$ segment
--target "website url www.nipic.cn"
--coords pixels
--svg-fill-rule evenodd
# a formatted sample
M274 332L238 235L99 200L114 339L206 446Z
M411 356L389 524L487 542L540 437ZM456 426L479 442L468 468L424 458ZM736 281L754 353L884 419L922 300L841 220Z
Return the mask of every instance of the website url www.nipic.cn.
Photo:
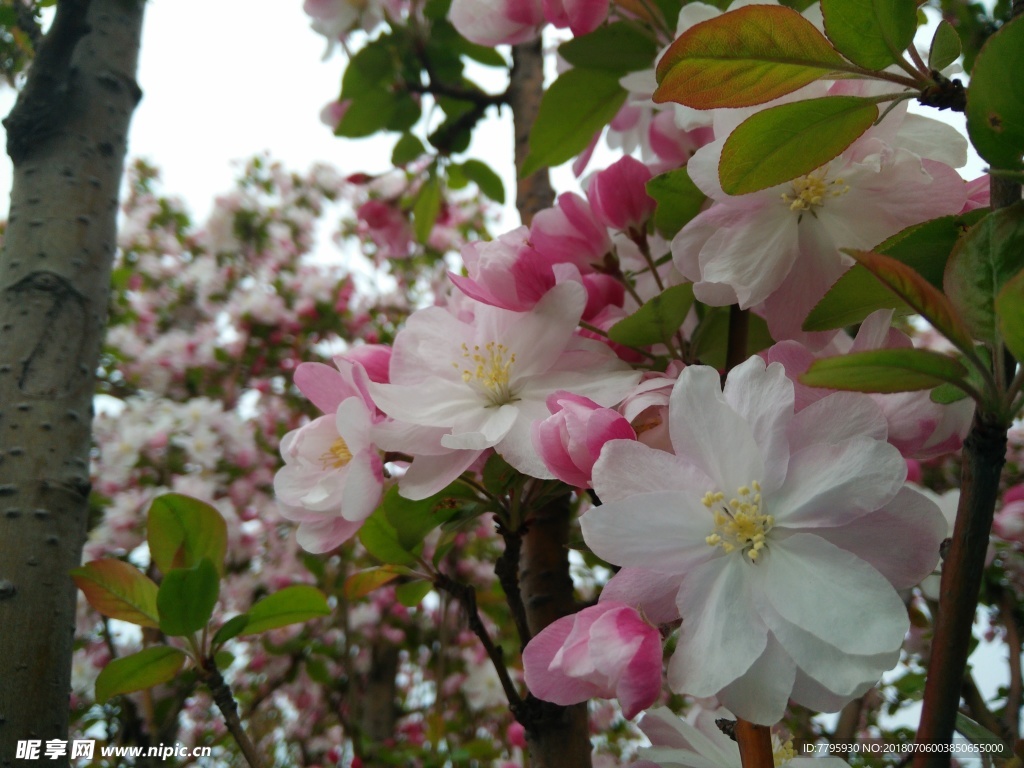
M976 744L961 742L939 744L919 743L892 743L869 742L865 743L833 743L805 744L802 751L806 754L895 754L930 753L966 753L1000 755L1004 749L1003 744Z
M97 753L95 740L86 739L82 740L18 740L16 751L16 759L26 760L55 759L63 757L93 759ZM180 744L170 745L161 744L149 747L101 746L98 751L101 757L154 757L165 760L171 757L186 758L211 756L212 747L200 747L190 748Z

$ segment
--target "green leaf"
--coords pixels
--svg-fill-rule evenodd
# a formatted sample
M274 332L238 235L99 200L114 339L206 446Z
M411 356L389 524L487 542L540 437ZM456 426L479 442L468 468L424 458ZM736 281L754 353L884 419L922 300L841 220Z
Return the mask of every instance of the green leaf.
M947 20L943 19L939 23L930 45L928 60L928 65L930 69L941 71L956 61L962 52L962 44L955 27Z
M219 576L215 567L209 558L203 558L199 564L191 568L175 568L165 574L157 595L157 604L160 621L160 629L166 634L172 636L186 636L203 628L209 622L219 594Z
M913 0L822 0L821 4L826 34L840 53L859 66L874 70L882 70L900 59L903 53L912 42L917 28L917 3Z
M243 613L235 616L220 626L214 635L212 642L215 647L241 634L251 620L248 614Z
M390 565L400 565L412 567L417 564L415 557L400 543L396 529L386 518L384 510L379 508L368 518L360 529L358 535L360 541L369 553L380 562Z
M847 65L828 40L808 21L797 12L781 6L752 5L737 9L696 25L688 30L671 45L657 65L656 75L659 85L654 95L654 102L674 101L698 109L751 106L767 102L796 90Z
M499 175L486 164L479 160L471 159L461 164L462 170L466 177L475 183L483 194L492 200L500 204L505 204L505 193L503 184Z
M343 593L347 599L353 600L363 597L378 588L396 579L400 574L396 571L387 567L375 567L354 573L346 579L343 588Z
M521 479L522 475L503 458L495 452L487 460L484 466L482 477L484 488L495 497L502 498L507 494L512 485Z
M616 22L601 27L586 35L574 38L560 45L557 53L573 67L611 71L619 76L649 68L657 52L656 44L651 37L635 24L626 22Z
M111 661L100 671L95 684L95 695L97 703L104 704L116 695L142 690L170 681L178 674L187 657L183 651L169 646L155 646Z
M990 745L999 749L991 750L991 754L1007 756L1013 752L1011 746L987 729L964 714L958 712L956 716L956 729L974 744L981 745Z
M411 608L417 606L429 592L433 589L433 585L429 581L421 580L409 582L397 586L395 591L396 597L401 604Z
M392 164L396 166L403 166L417 159L425 153L425 148L421 140L413 134L405 133L399 139L393 148L391 160Z
M691 354L703 364L719 369L724 369L726 364L730 310L724 307L714 307L707 310L691 337ZM751 313L748 317L748 334L747 355L753 355L771 346L774 342L768 330L764 319Z
M956 360L940 353L922 349L884 349L817 359L799 379L806 385L840 390L879 393L890 393L930 389L943 383L964 381L968 370Z
M351 100L335 131L335 135L348 138L360 138L370 136L385 129L394 116L397 106L396 95L385 89L365 93Z
M152 560L165 575L175 568L189 568L198 564L205 558L209 558L219 574L223 574L227 543L227 528L223 517L214 507L200 500L179 494L165 494L154 499L149 509L147 526L148 542Z
M937 330L962 351L969 354L973 347L973 341L947 298L912 268L890 257L867 251L843 249L844 253L852 256L885 285L933 325Z
M757 112L738 126L725 141L719 166L719 174L723 189L727 194L740 195L761 190L809 173L836 157L866 131L878 116L878 107L872 100L851 96L830 96L780 105Z
M304 622L330 614L330 608L324 594L310 585L293 585L280 590L262 599L253 605L248 612L248 622L239 634L248 635L256 634L288 625Z
M407 552L414 552L429 532L441 525L455 514L458 505L450 503L451 499L467 498L475 498L471 490L456 482L436 494L421 500L411 500L399 495L397 486L392 486L385 494L378 509L396 533L398 543Z
M682 284L667 288L662 292L646 302L633 314L619 321L608 330L609 338L616 343L636 347L643 347L659 343L667 343L679 329L689 312L694 300L692 284Z
M594 135L616 115L625 101L627 94L618 81L618 76L613 72L580 68L575 68L562 73L543 95L537 118L530 135L530 150L519 175L524 179L542 168L556 166L574 157L586 148Z
M1024 202L995 211L984 218L965 235L953 250L946 265L944 280L945 292L952 305L962 318L967 329L975 338L994 346L999 343L996 334L995 299L1006 282L1024 268Z
M157 585L137 568L129 563L113 559L105 559L91 562L70 572L73 579L92 607L105 616L141 626L155 628L159 627L157 604Z
M906 228L874 248L874 252L889 256L905 264L917 272L934 287L941 289L946 262L952 249L971 227L986 214L985 210L979 209L964 215L946 216ZM861 265L855 265L834 284L806 318L803 327L804 331L824 331L859 323L877 309L894 309L898 315L912 314L914 310Z
M1024 360L1024 272L1020 272L1006 282L996 298L995 307L1000 333L1004 342L1015 358L1019 361Z
M967 368L968 372L964 382L976 391L981 392L988 386L982 376L982 371L990 371L992 363L992 353L988 348L982 345L976 345L975 350L976 360L981 361L981 366L961 354L957 354L956 358ZM949 404L968 398L969 394L961 387L948 383L944 383L930 392L930 399L934 402L941 404Z
M706 199L705 195L690 179L686 166L658 175L649 180L646 186L647 193L658 203L654 215L654 224L660 234L670 240L682 227L697 215Z
M413 208L414 232L418 243L427 243L441 209L442 197L441 181L432 174L421 187L415 201Z
M1007 23L987 41L975 61L967 96L967 127L970 138L980 156L996 168L1009 169L1024 169L1024 80L1011 74L1024 71L1024 19L1019 17Z

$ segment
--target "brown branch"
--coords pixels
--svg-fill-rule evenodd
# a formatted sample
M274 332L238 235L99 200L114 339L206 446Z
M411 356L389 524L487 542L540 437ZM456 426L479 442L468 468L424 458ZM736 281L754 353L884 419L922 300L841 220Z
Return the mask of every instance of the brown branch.
M518 531L511 531L500 522L496 520L498 533L502 536L505 546L504 551L495 564L495 571L503 590L519 636L521 649L525 648L532 636L528 624L519 584L519 567L522 545L522 533Z
M747 359L749 330L749 310L743 310L737 305L730 305L728 337L727 341L726 374Z
M980 725L993 734L1005 739L1007 735L1004 726L988 707L976 684L972 675L968 672L964 677L962 692L963 701L969 715Z
M515 150L516 169L521 170L529 149L529 138L538 113L543 92L544 72L544 61L541 40L513 46L513 65L508 92L508 102L512 108L514 120ZM516 204L523 224L529 226L534 214L553 205L555 198L547 170L543 169L525 178L518 178Z
M1001 472L1004 463L1007 440L1005 424L983 412L978 412L963 448L961 495L953 535L942 569L939 604L917 739L918 744L949 744L952 740L971 638L971 631L978 601ZM949 764L950 753L922 753L915 754L914 767L921 768Z
M741 758L742 768L774 768L775 764L770 731L768 726L754 724L738 718L734 727L735 738L738 744Z
M198 669L200 679L209 689L224 718L227 727L238 745L251 768L262 768L262 760L253 743L245 731L238 714L237 705L230 689L214 662L212 658L204 660L204 665Z

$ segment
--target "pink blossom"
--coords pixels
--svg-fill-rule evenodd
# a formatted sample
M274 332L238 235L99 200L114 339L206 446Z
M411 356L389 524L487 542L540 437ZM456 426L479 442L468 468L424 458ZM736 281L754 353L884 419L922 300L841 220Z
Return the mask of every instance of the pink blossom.
M1024 544L1024 485L1017 485L1010 488L1003 494L1001 507L994 517L993 529L997 536L1005 540Z
M463 37L477 44L491 47L502 44L516 44L530 41L537 37L545 21L542 0L453 0L448 17L454 27Z
M938 457L958 450L969 429L974 410L973 401L966 399L950 404L932 402L929 391L862 395L871 399L878 405L888 422L887 439L907 458L922 460ZM797 411L835 391L829 389L809 387L799 383L799 376L806 371L815 359L827 355L814 353L796 341L785 341L775 345L763 354L767 362L782 362L796 389ZM865 319L848 351L854 352L888 348L908 348L913 345L906 335L890 326L892 311L879 310Z
M646 622L633 607L620 603L602 602L572 615L558 619L534 637L522 654L527 687L538 698L564 706L585 701L593 697L618 698L626 718L631 718L656 701L661 692L662 648L659 631Z
M530 232L530 241L535 249L554 263L571 263L576 265L583 274L594 271L595 267L603 264L605 257L613 248L606 227L602 223L588 201L574 193L564 193L558 197L557 206L540 211L532 220Z
M533 438L535 449L555 477L578 489L591 487L591 471L604 443L613 439L635 439L635 434L628 421L615 410L601 407L588 398L560 390L547 397L547 405L553 416L533 424Z
M543 0L543 10L545 18L557 28L569 28L575 36L579 36L587 34L595 30L608 16L609 0Z
M657 203L646 193L646 183L652 178L651 169L628 154L606 169L597 173L591 180L587 190L589 201L599 220L608 227L624 231L635 230L642 232Z

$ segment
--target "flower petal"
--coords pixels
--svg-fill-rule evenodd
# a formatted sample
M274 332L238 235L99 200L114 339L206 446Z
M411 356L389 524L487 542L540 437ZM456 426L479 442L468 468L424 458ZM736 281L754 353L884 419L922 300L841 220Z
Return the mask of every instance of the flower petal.
M721 690L715 697L737 716L756 724L773 725L779 722L784 715L793 686L796 673L795 664L777 640L769 634L765 650L749 669L741 676Z

